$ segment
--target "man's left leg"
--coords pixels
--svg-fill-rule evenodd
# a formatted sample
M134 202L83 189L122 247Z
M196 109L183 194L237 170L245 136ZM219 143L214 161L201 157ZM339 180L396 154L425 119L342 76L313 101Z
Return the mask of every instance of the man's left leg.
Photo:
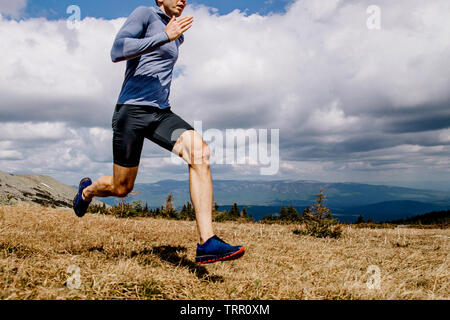
M193 130L187 130L179 137L172 151L184 159L189 164L189 183L191 200L196 214L197 228L201 245L214 235L212 221L213 187L209 161L210 153L209 148L200 135Z
M147 132L146 137L169 151L176 154L184 159L189 164L189 184L191 199L195 211L197 224L197 229L200 241L197 245L196 258L196 263L209 263L218 261L231 260L241 257L245 253L245 248L241 246L232 246L228 244L215 235L213 231L212 214L213 188L209 162L210 151L208 146L203 140L200 134L195 131L193 127L169 109L158 112L156 116L158 125Z
M197 246L196 259L196 263L210 263L219 261L232 260L239 258L245 253L245 248L241 246L231 246L215 235L214 235L212 223L212 212L213 190L212 180L209 161L210 153L210 149L199 134L193 130L186 130L177 140L172 151L184 159L189 164L189 180L191 199L196 213L197 229L199 234L200 242Z

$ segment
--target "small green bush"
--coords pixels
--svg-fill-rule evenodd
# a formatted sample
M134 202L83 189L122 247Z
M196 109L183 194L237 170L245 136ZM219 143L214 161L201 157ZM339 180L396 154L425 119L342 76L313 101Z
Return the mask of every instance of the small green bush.
M340 238L342 233L342 229L341 225L325 223L312 223L306 224L305 230L301 230L297 229L292 232L295 234L300 235L304 235L313 236L319 238Z
M304 225L304 229L297 229L293 231L294 234L301 235L307 235L322 238L330 237L331 238L339 238L342 233L342 227L338 223L332 216L331 210L325 205L325 201L326 197L323 188L316 197L316 202L311 206L305 209L303 212L301 219Z

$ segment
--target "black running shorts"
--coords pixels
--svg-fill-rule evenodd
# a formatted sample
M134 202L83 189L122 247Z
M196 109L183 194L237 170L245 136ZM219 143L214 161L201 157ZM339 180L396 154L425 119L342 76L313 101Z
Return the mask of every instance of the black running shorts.
M177 140L185 130L194 130L194 128L168 108L162 109L157 107L122 104L117 104L112 118L113 138L113 151L114 163L120 166L127 167L135 167L139 165L144 139L147 138L171 152Z

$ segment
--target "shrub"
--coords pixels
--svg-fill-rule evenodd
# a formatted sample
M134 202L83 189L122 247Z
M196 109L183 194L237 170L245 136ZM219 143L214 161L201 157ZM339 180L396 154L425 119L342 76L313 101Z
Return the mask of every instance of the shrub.
M333 225L326 223L308 223L305 230L301 230L297 229L293 231L294 234L301 235L307 235L316 237L321 238L327 238L325 237L334 238L338 238L340 237L342 233L342 226L337 224Z
M183 220L194 221L196 218L195 211L193 207L190 202L186 202L188 203L185 205L183 205L183 207L179 214L178 219Z
M361 228L380 229L393 229L397 227L393 224L387 223L381 223L367 222L363 222L365 223L360 223L352 225L351 225L352 227Z
M219 212L218 210L213 216L213 221L216 222L224 222L229 220L228 216L226 211Z
M332 216L331 210L325 205L325 201L326 197L322 188L320 192L316 197L316 201L313 205L309 207L304 210L302 216L302 220L304 224L304 229L299 229L293 230L294 234L303 235L308 235L321 238L329 237L334 238L339 238L342 233L342 227L338 223Z
M262 218L261 222L267 224L288 224L297 223L302 220L302 219L295 208L294 209L293 205L289 205L287 208L283 205L282 205L279 213L273 213Z

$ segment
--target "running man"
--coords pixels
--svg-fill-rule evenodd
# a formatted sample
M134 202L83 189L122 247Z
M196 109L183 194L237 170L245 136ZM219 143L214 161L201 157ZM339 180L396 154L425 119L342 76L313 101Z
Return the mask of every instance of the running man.
M241 246L230 246L213 233L212 218L213 188L209 162L210 152L209 148L200 135L187 122L171 111L169 96L173 70L178 57L179 47L184 41L183 33L190 29L193 23L193 17L180 17L186 5L186 0L156 0L156 6L147 7L141 6L134 10L118 33L111 51L112 62L127 61L125 78L112 119L113 137L113 176L103 176L93 183L88 177L80 181L78 192L74 199L74 211L79 218L84 216L93 197L125 197L132 191L138 170L144 139L149 139L160 146L184 159L188 164L190 197L195 211L199 240L196 253L196 263L208 263L240 258L246 250Z

